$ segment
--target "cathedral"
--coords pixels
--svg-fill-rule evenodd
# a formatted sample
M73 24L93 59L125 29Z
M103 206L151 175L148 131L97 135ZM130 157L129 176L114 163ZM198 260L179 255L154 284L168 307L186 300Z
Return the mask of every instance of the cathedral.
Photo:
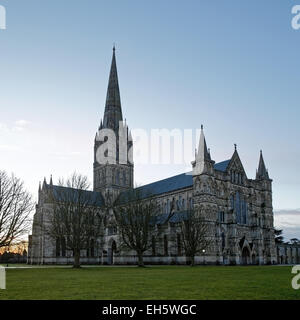
M144 255L144 263L149 264L186 264L187 260L184 251L180 234L179 221L180 214L190 209L199 210L205 214L205 221L209 224L210 235L213 239L208 248L195 258L196 264L209 264L230 265L253 264L257 265L274 264L278 262L274 233L272 199L272 183L265 165L262 153L260 151L258 167L255 179L248 178L245 171L236 146L231 158L217 163L212 159L206 141L202 125L199 145L189 173L184 173L140 187L141 189L150 190L159 204L161 215L168 214L171 205L175 213L169 221L159 226L160 233L152 247ZM102 142L99 138L103 129L113 130L118 138L123 119L116 62L115 48L113 54L109 79L104 115L97 132L94 142L93 192L103 199L98 203L100 212L108 194L118 195L134 188L134 164L128 160L121 160L120 144L116 143L116 163L104 163L97 161L97 151ZM45 180L39 188L39 195L33 222L32 235L29 236L29 243L28 264L73 264L73 253L65 249L43 233L41 226L45 220L45 215L51 213L53 205L48 194L59 187L54 185L51 177L49 183ZM124 252L119 248L120 238L115 223L111 213L101 239L95 239L93 251L81 250L81 263L90 264L134 264L138 261L134 252ZM133 144L130 132L125 126L128 134L127 149L129 159Z

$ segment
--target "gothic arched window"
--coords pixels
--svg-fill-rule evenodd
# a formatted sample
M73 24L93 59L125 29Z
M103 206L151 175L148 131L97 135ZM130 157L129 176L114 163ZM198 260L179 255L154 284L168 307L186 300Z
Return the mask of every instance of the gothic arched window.
M116 172L116 184L119 185L120 183L120 174L118 170Z
M164 255L166 255L167 257L168 253L168 240L167 235L164 235Z
M234 195L231 195L230 200L230 205L232 210L234 210Z
M171 200L167 199L167 207L166 211L167 209L166 213L170 213L170 201Z
M225 215L224 211L220 211L219 213L219 217L218 218L219 222L225 222Z
M90 252L91 252L90 256L93 257L95 256L95 243L94 239L91 239L90 244Z
M247 206L248 206L247 202L243 201L242 204L242 222L243 224L247 224Z
M189 201L189 209L192 209L193 207L193 198L190 198Z
M115 169L112 169L112 183L116 182L115 181Z
M236 221L237 223L241 223L241 204L240 193L238 192L236 192L236 201L235 205Z
M181 235L179 234L177 234L177 250L179 257L182 253L182 248L181 239Z
M222 246L222 250L224 250L225 246L225 235L223 231L221 235Z
M59 236L56 240L56 256L59 257L60 255L60 249L61 251L60 244L60 239Z

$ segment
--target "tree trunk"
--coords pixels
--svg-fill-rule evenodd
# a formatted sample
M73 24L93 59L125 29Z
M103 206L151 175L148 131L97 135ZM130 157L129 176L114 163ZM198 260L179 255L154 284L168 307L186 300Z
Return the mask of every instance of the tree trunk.
M142 252L138 252L138 267L144 267L143 257L143 253Z
M74 250L74 261L73 268L80 268L80 250L76 250L78 249Z
M192 256L190 258L190 265L192 268L195 264L195 258L196 257Z

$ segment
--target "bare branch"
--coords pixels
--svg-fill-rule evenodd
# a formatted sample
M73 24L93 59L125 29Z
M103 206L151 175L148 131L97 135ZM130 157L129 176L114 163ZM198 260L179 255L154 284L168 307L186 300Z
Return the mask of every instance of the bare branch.
M80 250L90 250L93 242L102 234L102 223L103 217L101 214L99 207L102 202L102 197L100 193L93 192L88 190L90 185L86 176L75 173L65 181L60 178L58 186L49 186L49 196L53 205L53 212L49 213L48 221L43 223L44 232L50 236L54 241L63 241L67 250L73 251L74 261L74 267L80 267Z
M211 243L211 239L209 235L209 223L201 216L200 212L197 212L193 209L191 209L186 212L186 216L182 220L180 224L181 232L186 256L190 259L191 266L195 264L194 258L197 254L201 254L205 250L206 250Z
M13 175L9 177L6 172L0 170L0 247L4 247L9 246L13 243L20 240L24 235L28 233L30 226L29 216L34 207L31 195L26 191L22 181Z
M124 194L124 193L119 197L115 203L113 210L118 229L121 237L122 245L131 250L136 251L138 258L138 265L143 267L143 253L151 247L152 239L156 229L156 218L158 213L157 211L158 207L156 202L150 194L144 195L141 189L137 188L138 189L131 190Z

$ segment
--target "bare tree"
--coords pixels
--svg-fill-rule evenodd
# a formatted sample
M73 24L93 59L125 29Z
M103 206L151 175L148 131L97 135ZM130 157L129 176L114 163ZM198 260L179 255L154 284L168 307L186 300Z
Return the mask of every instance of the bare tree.
M274 228L275 242L276 244L280 244L283 243L284 237L282 235L283 230L278 229Z
M21 180L13 175L9 176L4 171L0 171L0 247L9 247L13 243L21 239L28 232L30 225L29 216L34 207L31 195L25 190L23 183Z
M120 195L115 202L114 208L113 209L116 222L121 239L121 246L125 246L128 249L135 251L138 257L138 267L144 267L143 256L144 252L151 248L152 244L152 237L157 235L157 230L158 206L157 202L150 193L146 194L140 188L136 188ZM164 219L166 223L170 218L172 214L171 213Z
M86 176L74 173L65 181L61 178L58 186L52 186L53 189L51 193L54 209L44 226L44 231L55 241L65 246L66 250L72 250L74 259L73 268L80 268L80 256L81 250L89 250L94 248L95 240L101 235L102 227L102 216L98 207L102 204L102 198L100 193L92 192L88 190L90 185Z
M297 238L293 238L291 239L290 240L291 244L296 245L300 243L300 240Z
M182 220L180 223L182 238L184 248L186 257L190 259L190 265L193 266L195 265L195 256L204 252L202 251L207 249L211 242L209 235L209 225L207 221L201 216L199 212L197 212L193 209L189 209L182 218Z

